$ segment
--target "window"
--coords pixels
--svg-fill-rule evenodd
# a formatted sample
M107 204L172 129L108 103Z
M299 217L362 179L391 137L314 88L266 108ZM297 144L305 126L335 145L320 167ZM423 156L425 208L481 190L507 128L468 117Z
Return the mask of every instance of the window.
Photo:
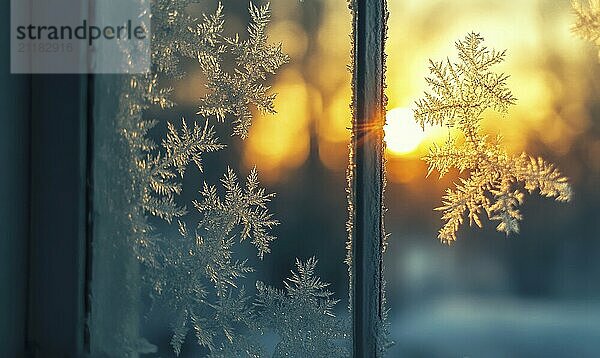
M447 1L353 0L348 4L326 0L229 2L176 0L152 0L151 74L7 75L1 80L5 113L0 139L3 164L0 240L3 317L9 317L0 328L5 345L0 351L10 356L208 357L321 356L595 356L599 347L597 263L599 152L596 85L598 65L597 49L576 36L595 40L593 21L597 16L594 5L562 4L547 0L513 3L493 0ZM109 9L82 2L82 9L101 19Z

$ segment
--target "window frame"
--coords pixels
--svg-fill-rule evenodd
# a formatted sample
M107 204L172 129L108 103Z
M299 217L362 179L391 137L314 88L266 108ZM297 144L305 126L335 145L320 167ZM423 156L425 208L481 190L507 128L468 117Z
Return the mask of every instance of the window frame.
M8 319L1 320L2 353L10 357L39 356L79 357L86 354L86 317L89 304L87 292L89 227L88 213L90 208L88 173L89 136L88 127L89 117L90 76L70 74L32 75L10 73L10 51L5 51L1 57L2 69L0 87L3 92L2 101L5 112L0 123L1 161L4 171L1 180L0 196L4 204L0 213L0 271L2 287L0 291L0 308ZM11 2L7 0L0 4L4 32L0 41L5 49L10 49ZM79 11L87 11L88 1L81 1ZM87 63L86 55L80 54L80 63Z
M387 28L386 24L387 12L386 0L354 0L353 5L353 37L354 41L353 56L353 127L352 144L354 161L351 165L353 176L351 192L353 201L352 246L351 308L353 337L353 357L376 357L382 355L381 339L384 335L383 328L384 311L383 270L383 253L385 234L383 219L384 209L383 197L385 182L384 139L385 112L386 100L384 93L385 85L385 59L384 46Z

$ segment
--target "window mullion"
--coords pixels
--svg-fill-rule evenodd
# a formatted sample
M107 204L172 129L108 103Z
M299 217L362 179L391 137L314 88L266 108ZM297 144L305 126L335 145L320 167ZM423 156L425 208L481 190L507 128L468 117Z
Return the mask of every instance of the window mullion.
M384 241L383 213L384 165L383 126L385 122L384 71L384 51L386 8L386 0L356 0L353 5L354 15L354 67L353 84L354 98L353 139L354 163L353 197L354 213L352 252L352 305L353 327L353 352L355 357L377 356L381 325L383 317L383 273L382 253Z

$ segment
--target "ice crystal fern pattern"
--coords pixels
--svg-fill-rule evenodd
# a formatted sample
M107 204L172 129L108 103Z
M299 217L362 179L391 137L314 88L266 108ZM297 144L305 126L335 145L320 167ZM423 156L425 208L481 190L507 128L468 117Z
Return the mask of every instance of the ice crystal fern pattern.
M285 291L268 286L261 282L257 282L258 295L256 304L264 313L258 321L260 329L270 329L282 338L276 347L274 357L304 356L309 357L350 357L349 344L350 322L337 319L333 313L333 308L339 301L332 299L333 294L326 289L329 285L314 274L317 264L317 258L313 257L304 262L296 260L297 272L292 271L292 275L285 283Z
M202 72L206 79L207 94L200 99L199 114L208 117L214 117L221 121L230 118L234 125L234 134L245 138L251 125L252 119L251 105L264 113L275 113L273 102L275 98L275 94L269 94L270 87L263 84L268 74L273 74L290 59L282 50L281 44L269 45L266 29L270 19L269 3L259 7L250 2L249 7L251 21L247 29L249 38L241 41L238 35L231 37L223 35L225 20L221 2L213 14L203 15L201 21L186 14L186 9L194 0L156 0L153 9L154 34L152 48L154 70L178 77L184 76L179 65L181 56L196 59ZM226 56L232 56L236 59L232 70L228 71L224 65Z
M453 63L449 60L438 62L430 61L430 77L426 78L430 91L416 102L415 119L422 125L443 125L459 131L459 136L450 138L442 145L433 145L425 159L429 166L429 174L436 169L442 178L451 168L470 173L468 177L461 179L454 189L447 189L442 206L436 209L442 212L442 218L445 222L438 236L443 243L453 243L457 238L456 233L466 217L471 225L482 226L482 216L484 212L490 220L498 222L496 229L507 234L519 233L519 222L523 217L518 207L524 202L525 192L539 191L540 195L560 201L568 201L571 197L571 187L567 181L553 165L540 158L532 157L524 153L515 156L508 153L501 143L500 137L490 138L482 132L480 124L485 111L496 111L504 115L516 101L507 86L507 75L494 72L493 67L505 60L505 51L490 50L482 45L483 39L479 34L471 33L457 43L458 62Z
M250 299L243 289L238 287L238 280L254 270L246 262L233 259L236 241L250 240L257 248L260 256L269 251L268 244L276 238L268 234L269 230L278 224L266 208L266 204L273 195L265 193L264 189L260 188L256 171L251 171L243 188L234 173L230 168L222 180L222 185L225 191L224 200L219 197L216 187L205 184L201 192L202 200L194 201L194 206L201 215L201 219L192 231L183 220L178 222L180 238L171 239L158 244L164 246L157 250L160 254L157 258L159 269L149 270L154 288L160 299L175 311L174 335L171 341L174 350L178 355L189 330L192 329L199 344L213 351L244 339L240 334L240 328L250 327L253 316Z
M600 47L600 1L596 0L587 0L587 4L585 6L580 0L571 0L572 6L575 16L575 22L572 27L572 31L581 38L591 42ZM600 49L598 55L600 60Z
M348 329L331 311L336 302L325 289L327 285L314 275L317 260L297 261L298 270L286 283L286 294L261 282L257 283L258 295L255 299L244 290L241 280L254 270L247 261L235 259L237 246L246 240L254 246L260 259L270 252L270 243L276 239L271 230L279 223L268 210L267 205L273 196L260 187L257 170L252 170L242 185L232 169L227 170L219 187L204 183L200 191L200 199L193 201L194 213L178 202L177 197L183 190L182 179L191 165L203 172L202 160L205 155L225 149L208 119L231 120L234 135L245 139L252 121L252 106L263 112L274 113L273 103L275 96L265 84L267 77L289 60L278 44L269 44L266 32L270 17L269 5L249 5L250 21L247 39L241 40L239 36L228 37L223 34L225 19L220 2L214 13L197 19L187 15L186 10L193 0L153 0L152 74L129 76L123 84L116 123L118 131L127 147L126 164L129 179L126 195L129 205L126 215L131 225L128 236L138 259L145 266L145 280L152 288L154 302L164 304L173 314L171 346L176 354L180 354L185 341L191 334L211 357L264 357L266 351L257 336L267 331L280 332L281 340L277 347L276 356L318 356L324 353L335 356L347 355L340 343L347 335ZM179 65L181 57L194 58L206 79L207 94L199 100L200 123L180 120L180 125L167 122L167 133L159 145L148 134L159 122L143 118L150 107L170 108L175 105L170 99L171 89L160 87L159 76L179 78L185 75ZM156 220L178 225L175 236L158 231ZM226 71L227 58L234 58L233 69ZM305 317L304 325L291 323L298 317Z
M266 79L266 74L274 74L279 67L288 61L288 57L282 52L281 45L271 46L267 44L266 27L270 18L269 4L259 8L250 3L249 9L252 21L248 28L249 39L241 41L237 35L232 38L226 37L210 52L198 52L198 57L201 67L207 78L207 86L209 94L202 98L198 114L206 116L213 116L222 121L229 115L233 117L234 134L246 139L252 121L251 104L264 113L275 113L273 102L275 98L275 94L267 94L270 88L261 83ZM229 73L224 71L221 65L222 57L227 52L235 57L235 71ZM216 24L222 28L222 13L220 5L216 14L210 19L209 23ZM213 33L205 30L204 32Z

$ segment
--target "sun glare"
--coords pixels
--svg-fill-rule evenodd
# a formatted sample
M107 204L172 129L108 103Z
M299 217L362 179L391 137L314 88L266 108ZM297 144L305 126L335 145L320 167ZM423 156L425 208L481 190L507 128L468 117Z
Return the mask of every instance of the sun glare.
M415 122L412 110L405 108L395 108L387 112L385 130L385 138L388 151L394 155L404 155L412 152L416 150L425 138L426 134L417 122Z

